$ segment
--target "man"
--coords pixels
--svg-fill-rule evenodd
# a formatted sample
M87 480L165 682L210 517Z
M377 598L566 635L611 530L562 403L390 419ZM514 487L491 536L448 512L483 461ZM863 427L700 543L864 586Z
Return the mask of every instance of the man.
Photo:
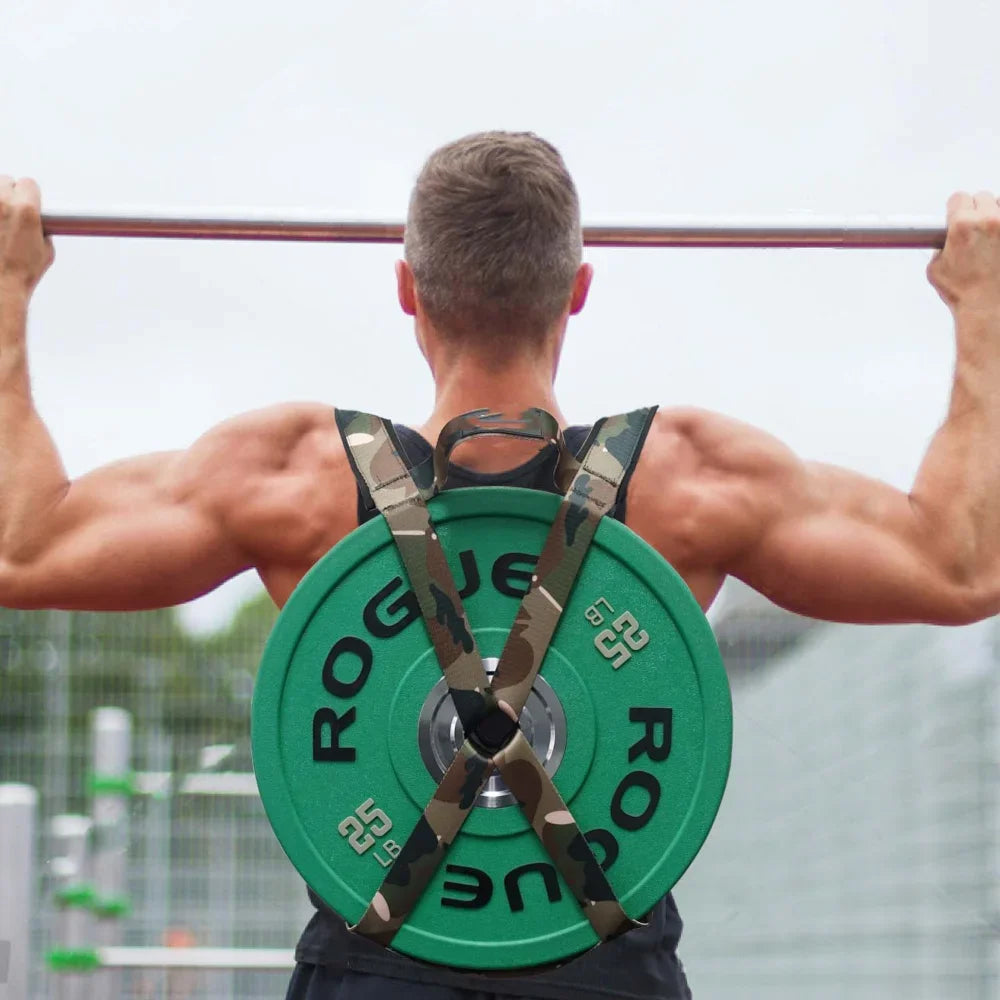
M730 573L792 611L835 621L969 623L1000 612L1000 206L992 194L956 194L948 203L948 245L931 262L928 276L954 315L958 357L950 406L908 494L842 469L803 462L767 434L720 416L694 409L659 409L616 514L674 565L706 610ZM282 605L310 566L368 515L329 404L288 404L236 417L211 430L186 450L118 462L70 482L32 399L26 355L26 320L30 295L53 259L41 230L39 192L31 181L0 181L0 605L129 611L186 602L248 568L255 568L276 604ZM465 138L433 153L417 180L409 210L404 261L397 263L398 295L435 380L435 406L419 432L403 430L403 447L422 456L449 417L481 406L513 413L537 405L565 423L552 388L568 318L584 307L593 270L582 262L579 211L574 185L556 149L531 134L486 133ZM676 952L681 922L669 897L648 916L650 923L553 972L530 978L488 980L418 965L355 936L329 911L318 912L300 943L290 995L311 998L409 996L430 1000L491 995L550 997L689 997ZM523 442L479 437L463 446L455 482L529 482L534 463Z

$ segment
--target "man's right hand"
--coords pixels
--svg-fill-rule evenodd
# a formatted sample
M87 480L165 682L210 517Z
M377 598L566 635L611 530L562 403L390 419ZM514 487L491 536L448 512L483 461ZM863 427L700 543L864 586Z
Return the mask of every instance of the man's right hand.
M42 229L40 192L36 183L29 179L15 180L8 176L0 175L0 290L22 291L29 296L54 260L54 250L50 239L45 236Z

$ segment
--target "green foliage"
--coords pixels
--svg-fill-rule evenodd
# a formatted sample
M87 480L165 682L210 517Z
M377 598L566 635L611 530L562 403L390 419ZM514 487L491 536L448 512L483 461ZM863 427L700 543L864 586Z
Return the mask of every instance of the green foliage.
M261 651L278 612L265 593L243 604L224 630L202 638L186 633L172 609L136 613L28 612L0 608L0 780L16 780L44 786L46 764L55 752L67 754L71 795L82 795L89 751L89 714L97 706L119 706L133 713L137 770L145 766L141 753L152 737L171 747L171 767L195 767L199 748L212 743L235 744L238 752L225 766L249 767L248 738L250 698Z

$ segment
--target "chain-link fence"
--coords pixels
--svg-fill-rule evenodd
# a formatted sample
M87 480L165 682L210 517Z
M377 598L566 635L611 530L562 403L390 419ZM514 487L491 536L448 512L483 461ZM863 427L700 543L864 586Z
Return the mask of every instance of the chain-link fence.
M249 708L258 659L275 612L264 598L247 605L224 633L200 640L182 631L173 612L101 614L0 611L0 781L28 783L40 791L40 860L52 858L48 821L57 814L89 812L88 790L93 766L90 723L93 709L110 705L127 709L133 720L132 760L137 793L130 797L127 895L131 906L123 928L123 944L292 948L310 911L303 887L278 845L250 783ZM153 971L124 974L123 993L137 997L272 997L282 995L288 973ZM55 995L52 974L45 973L40 955L60 945L51 876L43 879L35 921L37 998Z
M733 586L713 619L734 688L734 756L729 788L709 842L675 892L687 926L681 952L698 1000L729 998L978 998L998 996L997 827L999 817L996 623L951 630L920 627L866 628L817 625L784 613ZM182 631L173 612L112 615L0 611L0 782L21 781L39 789L42 833L55 814L86 811L92 760L88 725L92 709L113 704L131 713L138 794L130 798L128 888L132 910L124 922L122 944L140 945L292 948L310 912L303 888L270 831L258 798L248 792L250 699L258 658L275 613L264 597L245 606L224 633L201 639ZM124 973L120 995L147 998L283 996L287 972L149 971ZM46 868L35 918L35 999L55 996L55 974L44 971L41 955L58 942L50 873ZM52 855L43 841L39 858Z
M919 626L863 627L811 623L785 651L746 662L739 673L729 669L734 688L734 752L729 785L714 830L675 894L688 926L682 951L697 998L851 998L855 1000L984 1000L1000 996L997 848L1000 819L997 620L954 629ZM789 629L792 618L769 612L758 598L718 627L734 639L751 627L761 636Z

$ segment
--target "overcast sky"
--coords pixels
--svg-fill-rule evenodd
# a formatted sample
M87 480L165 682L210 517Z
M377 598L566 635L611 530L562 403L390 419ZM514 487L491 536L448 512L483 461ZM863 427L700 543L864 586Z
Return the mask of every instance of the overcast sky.
M239 208L400 220L421 161L437 144L488 127L534 130L559 145L578 183L586 221L649 221L676 215L886 214L941 217L950 191L1000 185L998 8L991 0L711 3L623 2L253 2L5 0L0 21L0 171L37 177L48 208L99 211L151 205L181 212ZM36 399L72 474L135 452L185 446L208 426L236 412L286 399L315 399L417 421L428 411L432 387L393 292L394 247L122 241L60 239L56 265L37 293L30 326ZM616 250L588 253L597 273L589 307L572 323L559 386L565 411L574 422L644 403L693 403L721 410L777 433L805 456L845 464L907 487L946 404L953 351L949 316L923 275L930 252ZM243 579L187 611L192 625L216 623L251 584Z

